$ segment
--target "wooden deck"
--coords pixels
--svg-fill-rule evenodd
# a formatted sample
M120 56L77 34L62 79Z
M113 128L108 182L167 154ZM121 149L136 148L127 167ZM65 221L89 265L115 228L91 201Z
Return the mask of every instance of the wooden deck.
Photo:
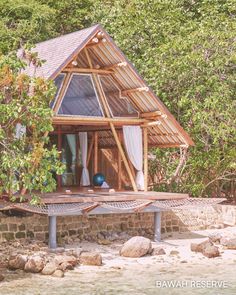
M95 202L116 202L123 201L146 200L174 200L190 198L188 194L177 193L157 192L152 191L146 192L119 191L111 192L107 190L97 190L91 191L85 190L81 191L75 191L67 193L63 192L44 194L42 197L42 202L46 204L61 204L72 203Z

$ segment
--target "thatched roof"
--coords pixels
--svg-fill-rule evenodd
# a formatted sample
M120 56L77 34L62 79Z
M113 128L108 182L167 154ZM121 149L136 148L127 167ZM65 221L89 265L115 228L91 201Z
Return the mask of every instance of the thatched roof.
M136 108L140 114L140 118L144 118L151 121L148 128L149 138L149 144L154 146L167 147L186 145L193 145L193 142L189 136L183 129L166 107L154 93L137 72L133 65L129 62L122 52L103 28L99 24L89 28L42 42L37 44L33 51L37 51L40 58L46 61L41 68L37 69L36 75L44 77L48 79L54 79L66 68L72 67L71 62L76 59L77 63L76 68L87 69L89 66L84 50L85 46L91 58L94 69L108 69L112 71L109 76L115 81L123 93ZM34 70L33 66L29 66L25 71L32 76ZM55 114L55 122L64 122L64 118L58 118L59 116ZM113 143L111 138L110 143ZM159 124L154 123L159 122Z

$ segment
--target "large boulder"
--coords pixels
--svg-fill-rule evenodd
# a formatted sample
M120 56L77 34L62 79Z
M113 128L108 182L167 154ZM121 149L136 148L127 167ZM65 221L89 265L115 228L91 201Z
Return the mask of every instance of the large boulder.
M79 259L80 264L87 265L101 266L102 264L102 257L99 253L93 252L82 252Z
M38 273L42 271L45 265L44 260L42 257L38 256L31 256L27 262L26 262L24 270L27 272L36 273Z
M202 254L207 257L210 258L212 258L220 256L220 253L218 247L217 247L213 245L214 246L208 246L204 248Z
M120 251L120 255L126 257L131 257L135 258L143 256L147 254L151 253L152 247L152 245L150 239L144 237L138 236L134 236L136 237L133 237L126 242L125 242Z
M211 241L207 240L205 241L204 241L200 243L191 243L191 251L196 252L198 252L202 253L205 248L209 246L213 246L213 243Z
M10 256L8 263L8 268L11 270L21 269L24 270L26 262L27 262L28 258L26 255L17 254L17 255Z
M57 267L57 266L54 262L50 262L46 264L43 269L41 273L44 275L51 275L56 271Z

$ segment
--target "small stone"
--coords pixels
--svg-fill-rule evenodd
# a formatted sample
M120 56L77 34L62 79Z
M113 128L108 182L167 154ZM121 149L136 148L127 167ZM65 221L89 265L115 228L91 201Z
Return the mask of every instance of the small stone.
M24 268L26 272L37 273L41 272L43 270L44 266L44 259L42 257L38 256L32 256L32 258L31 256L25 265L25 268Z
M111 241L107 239L98 239L98 244L103 245L110 245L111 243Z
M67 255L59 255L55 256L54 260L57 265L61 265L63 263L68 263L72 265L72 266L76 266L78 263L78 259L76 257Z
M80 255L82 251L82 248L75 248L77 249L73 249L71 254L75 257L78 258L79 258Z
M164 249L160 247L156 247L158 248L153 248L153 250L151 254L151 255L156 256L161 255L165 255L166 253Z
M121 232L118 236L119 241L120 240L123 240L128 241L126 240L130 239L130 235L125 232Z
M205 247L206 248L207 246L211 246L214 244L211 241L207 240L205 241L204 241L200 243L191 243L191 251L196 252L200 252L202 253Z
M220 245L225 246L227 246L227 244L229 240L229 238L223 237L220 239Z
M55 271L57 268L56 264L52 262L50 262L46 264L41 273L44 275L52 275Z
M0 282L4 280L4 277L1 273L0 276Z
M180 263L189 263L185 260L181 260Z
M234 250L236 250L236 238L232 238L234 239L229 239L226 244L227 245L225 245L227 249Z
M213 243L220 243L220 241L222 237L222 235L221 234L216 232L217 233L213 233L209 235L209 241Z
M58 267L58 269L62 270L64 272L67 270L73 270L74 269L73 265L67 262L65 262L61 263Z
M57 269L52 275L53 277L62 278L64 277L64 272L61 270Z
M105 237L105 235L101 232L100 231L97 235L97 239L100 240L104 239Z
M123 269L123 267L121 266L111 266L112 269L119 270Z
M37 252L35 251L40 251L40 247L36 244L34 244L30 246L30 248L31 250Z
M203 252L203 255L209 258L212 258L220 256L220 253L218 247L214 246L206 246L208 247L204 248L202 254Z
M93 252L82 252L80 256L79 261L81 264L88 265L101 266L102 264L102 257L99 253Z
M48 252L54 253L57 254L65 252L65 248L63 247L58 247L55 249L48 249L48 246L47 248Z
M179 254L179 251L175 250L171 250L170 253L171 256L175 256Z
M22 269L22 271L25 267L25 263L26 265L27 259L28 259L26 255L17 254L19 255L11 256L9 259L8 264L8 268L11 270Z
M141 257L145 255L150 253L152 249L152 245L150 239L142 237L143 236L136 236L134 237L133 237L126 242L125 242L120 251L120 255L126 257L130 257L134 258Z

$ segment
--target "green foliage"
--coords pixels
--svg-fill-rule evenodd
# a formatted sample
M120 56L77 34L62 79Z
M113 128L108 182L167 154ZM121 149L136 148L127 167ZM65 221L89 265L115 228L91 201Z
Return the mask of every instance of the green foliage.
M178 164L179 152L172 149L152 151L157 157L151 164L150 172L156 189L179 191L187 191L195 195L218 195L223 192L227 195L232 195L235 191L235 138L236 56L236 6L235 0L131 0L127 1L121 0L67 0L24 0L1 0L0 5L0 50L4 53L16 48L27 40L30 44L62 34L77 30L95 23L101 23L112 36L117 43L162 100L193 139L196 145L188 152L188 159L181 173L181 177L169 182Z
M96 1L95 17L110 32L129 58L133 61L137 68L185 129L191 136L195 142L179 183L174 182L169 190L187 191L195 195L205 194L212 195L218 195L222 192L229 195L233 193L234 188L229 188L229 184L235 180L235 165L236 151L234 146L236 137L235 131L236 63L236 41L235 37L236 23L236 1L212 1L208 0L196 1L189 0L171 1L158 1L154 0L146 1L133 0L133 1L102 1ZM157 189L166 188L166 184L177 166L176 151L170 150L154 151L158 158L151 165L152 174L158 174L164 170L164 178L159 180L156 184Z
M54 190L56 186L55 180L52 173L62 174L64 166L59 162L59 155L55 146L50 151L45 145L48 141L47 133L53 130L52 123L52 117L53 113L49 107L49 104L55 94L55 87L51 81L46 81L40 78L32 78L20 72L24 67L24 63L12 54L0 57L0 164L0 194L7 194L14 201L14 192L21 192L26 189L30 192L34 191L47 192ZM21 136L16 136L16 127L19 123L27 127L26 133Z

